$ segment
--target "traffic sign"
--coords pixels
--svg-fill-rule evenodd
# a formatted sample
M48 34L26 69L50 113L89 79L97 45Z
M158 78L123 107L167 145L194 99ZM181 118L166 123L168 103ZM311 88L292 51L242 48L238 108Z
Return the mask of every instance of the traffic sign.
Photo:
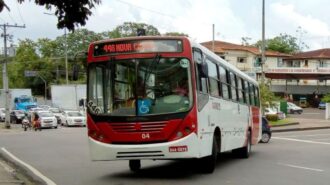
M24 73L25 77L34 77L38 75L38 71L31 71L25 70Z

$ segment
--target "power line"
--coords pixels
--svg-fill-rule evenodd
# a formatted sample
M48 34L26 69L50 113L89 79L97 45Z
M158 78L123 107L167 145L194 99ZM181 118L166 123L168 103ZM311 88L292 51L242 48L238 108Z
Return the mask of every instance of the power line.
M25 22L21 14L21 13L17 0L16 2L16 6L19 13L20 18L22 21L24 25L25 23Z
M13 18L9 12L7 12L9 17L10 17L13 22L16 23L16 22Z
M167 14L160 12L150 9L145 8L131 3L125 1L119 0L115 0L117 1L124 4L135 7L140 9L144 9L143 10L151 12L157 14L168 17L175 19L176 19L176 17L172 15Z

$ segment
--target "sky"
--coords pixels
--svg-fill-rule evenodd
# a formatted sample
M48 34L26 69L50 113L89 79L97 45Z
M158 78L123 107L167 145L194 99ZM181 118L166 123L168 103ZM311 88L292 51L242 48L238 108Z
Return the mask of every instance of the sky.
M92 9L93 15L89 17L86 25L82 27L96 32L111 31L117 26L127 22L134 22L150 24L156 27L161 33L172 32L181 32L185 33L198 42L208 41L212 40L212 24L215 24L215 40L225 41L240 44L242 36L251 38L250 43L254 43L261 39L261 30L262 0L148 0L102 0L101 4ZM265 0L265 4L266 38L272 38L282 33L289 34L298 38L299 43L306 43L309 47L307 50L326 48L330 47L330 15L328 12L329 0ZM35 5L33 1L25 0L24 4L18 4L16 0L4 0L12 11L8 12L5 8L0 14L0 24L7 23L21 25L25 24L26 28L9 28L8 32L13 35L13 43L18 45L18 40L22 40L28 38L34 40L41 38L47 38L54 39L64 33L64 30L60 30L56 28L57 20L55 16L44 14L45 12L49 13L53 13L56 9L48 10L44 7Z

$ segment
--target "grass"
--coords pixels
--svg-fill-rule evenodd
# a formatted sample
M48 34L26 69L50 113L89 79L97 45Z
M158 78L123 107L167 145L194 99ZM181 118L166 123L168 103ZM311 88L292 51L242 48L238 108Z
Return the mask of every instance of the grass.
M272 126L276 126L285 125L293 122L293 120L289 118L286 118L281 120L275 121L269 121L269 124Z

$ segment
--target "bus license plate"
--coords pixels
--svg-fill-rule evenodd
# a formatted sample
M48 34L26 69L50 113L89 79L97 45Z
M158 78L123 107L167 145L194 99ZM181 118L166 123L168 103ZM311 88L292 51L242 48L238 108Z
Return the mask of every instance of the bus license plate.
M188 147L185 145L183 146L173 146L169 147L169 152L187 152L188 151Z

